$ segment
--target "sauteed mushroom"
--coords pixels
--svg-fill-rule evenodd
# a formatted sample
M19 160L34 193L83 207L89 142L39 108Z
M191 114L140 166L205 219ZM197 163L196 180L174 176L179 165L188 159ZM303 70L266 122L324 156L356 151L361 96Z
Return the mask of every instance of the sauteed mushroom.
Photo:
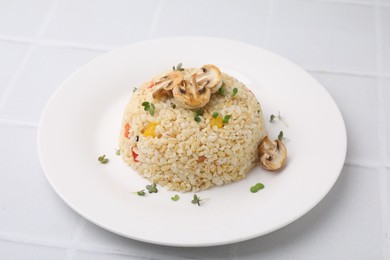
M172 90L174 98L180 103L183 107L191 109L200 108L204 106L209 102L211 94L216 92L222 84L221 76L221 72L216 66L212 65L205 65L195 72L191 77L191 82L183 81Z
M163 76L156 81L155 81L154 85L153 98L157 98L163 95L164 94L170 93L170 91L174 88L182 81L183 77L181 72L179 71L173 71Z
M271 170L271 171L279 169L284 166L285 163L287 158L287 152L286 148L283 143L283 142L277 139L273 141L272 141L267 137L269 136L265 136L261 142L259 147L260 165L267 170Z

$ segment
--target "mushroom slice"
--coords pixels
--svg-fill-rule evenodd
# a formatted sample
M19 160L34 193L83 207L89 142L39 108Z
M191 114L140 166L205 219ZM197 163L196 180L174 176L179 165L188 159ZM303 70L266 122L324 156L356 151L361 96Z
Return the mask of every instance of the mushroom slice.
M273 171L279 169L285 165L287 157L287 152L286 148L283 143L283 142L277 139L273 141L272 141L267 137L269 136L265 136L261 142L258 149L259 151L260 160L260 164L264 169Z
M156 80L154 84L153 98L158 98L162 95L167 93L177 86L182 80L183 78L182 73L179 71L173 71L169 73Z
M215 66L210 64L209 64L202 66L195 74L195 78L196 82L199 87L199 91L203 92L205 88L209 88L210 89L212 94L217 92L220 87L222 86L221 73L219 69Z
M184 80L172 90L173 95L176 100L182 107L190 109L200 108L204 106L209 102L211 94L211 90L208 88L203 88L197 84L196 79L196 73L192 77L192 83Z

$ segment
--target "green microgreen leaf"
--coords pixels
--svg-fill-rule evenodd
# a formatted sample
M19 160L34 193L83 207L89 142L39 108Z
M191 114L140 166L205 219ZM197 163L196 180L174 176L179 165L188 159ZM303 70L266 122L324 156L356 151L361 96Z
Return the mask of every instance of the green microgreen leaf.
M219 113L217 112L213 112L212 115L213 118L217 118L219 115Z
M225 124L228 123L231 117L231 115L225 115L223 118L222 122Z
M182 63L180 63L175 67L174 65L173 68L174 72L176 70L180 71L184 71L184 68L182 68Z
M146 189L147 189L149 193L157 193L158 191L158 190L155 183L154 183L150 185L146 185Z
M193 204L198 204L196 205L200 206L200 201L201 201L200 197L199 197L195 194L194 193L193 200L190 202Z
M177 195L172 196L171 199L173 201L178 201L180 199L179 195L175 194Z
M196 116L195 115L194 120L199 123L200 121L201 123L201 119L200 116Z
M257 192L265 187L262 183L256 183L255 185L250 188L250 190L252 193L256 193Z
M109 162L109 159L105 157L107 155L103 155L98 157L98 161L103 164L105 164Z
M278 134L278 139L281 141L283 138L283 131L280 131L279 136Z
M219 89L218 91L220 95L225 96L225 89L223 84Z
M232 97L236 96L238 92L238 88L234 88L232 92L231 97Z
M119 149L114 149L116 150L115 154L119 156L121 154L121 150Z
M137 87L134 87L133 89L133 93L137 91Z

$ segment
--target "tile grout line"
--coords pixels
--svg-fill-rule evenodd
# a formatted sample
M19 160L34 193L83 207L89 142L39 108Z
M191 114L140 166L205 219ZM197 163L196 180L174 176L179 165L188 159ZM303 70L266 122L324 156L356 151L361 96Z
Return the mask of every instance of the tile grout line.
M6 120L0 119L0 126L13 127L25 127L34 128L38 128L38 124L29 122L22 122L18 121Z
M270 25L274 10L274 8L275 0L270 0L269 5L267 12L266 21L266 25L264 37L263 45L266 49L267 47L269 42L270 32Z
M385 167L386 157L386 135L384 119L385 119L385 114L383 90L383 77L381 76L383 71L382 60L383 49L382 48L382 36L381 13L380 0L375 0L374 3L375 35L376 53L376 69L379 75L376 77L377 85L377 98L379 111L377 116L378 124L378 138L382 138L382 143L379 139L379 150L381 158L381 161L383 164L379 171L380 175L380 193L382 220L383 233L382 250L382 256L386 259L390 259L390 224L389 220L390 216L389 210L390 210L387 200L389 193L387 184L386 179L386 171Z
M154 15L151 23L149 33L148 31L147 39L152 39L155 33L155 29L158 21L160 17L165 0L160 0L158 4L154 13Z

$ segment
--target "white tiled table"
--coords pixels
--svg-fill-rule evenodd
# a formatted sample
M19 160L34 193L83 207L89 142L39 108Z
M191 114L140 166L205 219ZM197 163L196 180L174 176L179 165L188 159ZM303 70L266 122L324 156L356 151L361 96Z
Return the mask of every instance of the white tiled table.
M279 0L249 1L199 0L195 1L171 0L134 1L130 0L0 0L0 259L244 259L390 259L390 0ZM269 49L286 57L303 67L322 83L335 99L344 117L348 133L348 151L345 166L335 186L320 204L297 221L273 233L248 241L230 245L204 248L176 248L148 244L120 237L91 224L75 213L60 200L46 181L37 157L36 136L38 121L44 105L62 81L82 64L114 48L139 41L162 37L187 35L220 37L242 41Z

